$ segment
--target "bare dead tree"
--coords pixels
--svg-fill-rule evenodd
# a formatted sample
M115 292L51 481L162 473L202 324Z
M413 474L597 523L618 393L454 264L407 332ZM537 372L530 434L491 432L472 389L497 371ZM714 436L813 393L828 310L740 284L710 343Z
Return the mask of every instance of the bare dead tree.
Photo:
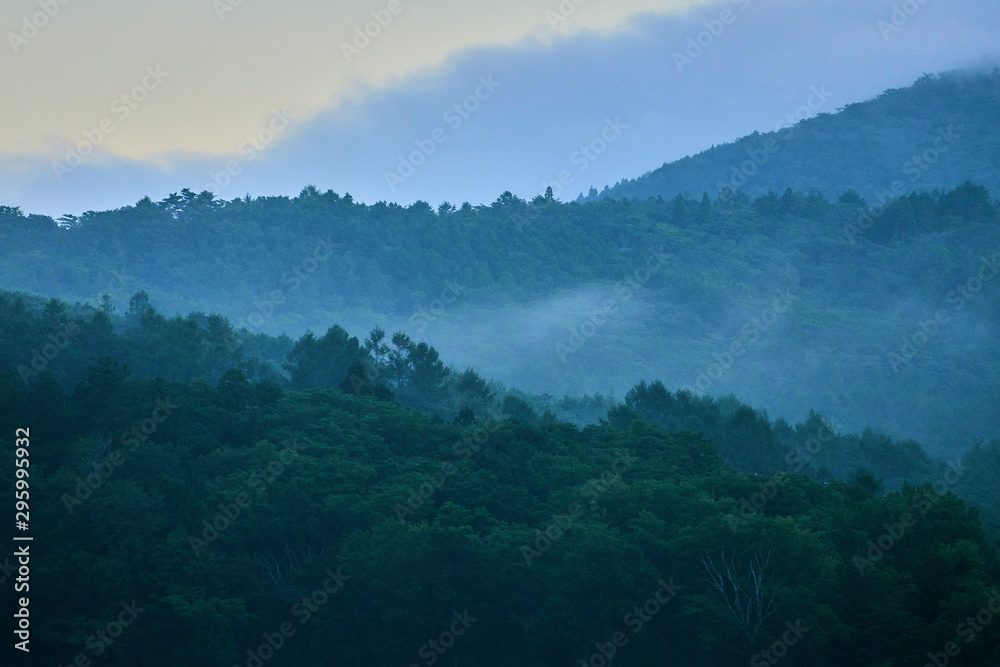
M755 646L760 628L765 621L775 613L774 597L781 583L769 569L773 546L763 558L758 551L752 556L744 572L737 567L734 556L727 558L724 549L721 555L722 570L718 568L710 557L703 558L703 564L710 577L705 581L720 594L726 606L743 628L748 641Z
M286 543L276 554L270 550L263 559L254 555L263 574L277 586L282 587L290 586L294 571L300 569L318 554L312 545L300 541L300 547L293 547Z

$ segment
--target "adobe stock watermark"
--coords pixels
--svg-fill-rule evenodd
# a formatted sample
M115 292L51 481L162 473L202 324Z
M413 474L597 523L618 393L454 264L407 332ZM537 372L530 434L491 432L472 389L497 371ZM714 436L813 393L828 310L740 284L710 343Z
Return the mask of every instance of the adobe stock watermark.
M610 468L602 473L600 477L588 481L582 488L580 492L583 498L587 498L590 506L595 505L600 496L607 492L612 486L619 481L622 474L633 466L639 459L631 456L627 450L615 458Z
M209 173L210 181L205 184L203 188L217 196L232 183L233 179L241 174L246 165L254 161L266 150L268 146L283 134L290 126L295 118L294 114L290 113L286 107L280 110L275 110L267 124L256 133L249 136L237 146L236 152L239 157L227 162L222 170Z
M393 508L397 518L401 523L405 523L407 517L418 510L454 475L459 471L458 464L470 460L500 428L507 417L491 408L491 416L487 421L463 436L462 440L454 444L452 451L457 460L444 462L432 473L423 473L424 482L409 490L406 504L396 503ZM353 380L356 392L358 386L362 384L361 380ZM374 382L375 377L367 383Z
M587 3L587 0L562 0L555 9L550 9L545 12L545 18L553 31L557 30L560 24L566 23L577 11L579 7Z
M786 290L774 299L770 308L765 309L761 314L747 321L741 328L741 338L733 340L725 352L713 354L714 362L699 370L693 387L689 385L683 388L692 393L707 393L714 383L733 367L738 359L745 355L749 347L759 342L763 334L767 333L783 315L792 309L795 297L790 290Z
M89 306L83 306L76 309L75 318L68 319L65 325L49 334L40 348L32 349L32 356L29 362L30 366L22 364L17 367L17 371L23 383L27 386L29 382L47 369L50 363L54 361L82 332L79 320L84 324L89 324L97 314L97 310Z
M785 625L786 629L782 636L769 647L761 651L751 659L751 667L765 667L776 664L789 653L789 649L797 644L810 629L799 618L794 624L788 620Z
M727 516L727 521L734 533L738 533L741 527L749 523L748 517L755 515L762 511L768 504L791 479L790 475L802 472L812 459L830 442L836 437L836 432L841 431L842 427L835 420L823 421L816 434L809 438L804 445L786 453L785 462L789 469L779 471L762 481L757 482L758 491L747 497L741 498L738 504L739 514Z
M643 267L637 269L624 281L619 281L615 286L615 296L605 300L601 306L591 312L586 320L576 327L571 328L568 338L556 344L555 350L563 364L567 363L569 356L579 351L609 320L610 316L617 314L619 310L619 304L627 302L633 298L635 292L641 289L659 272L668 264L672 256L661 251L650 251L651 256Z
M589 500L586 506L576 502L571 503L565 513L553 515L552 520L543 530L536 529L533 545L523 545L520 550L527 567L532 567L534 560L550 550L555 543L559 541L586 512L587 508L594 506L598 498L620 480L621 474L628 470L638 459L625 452L617 456L608 470L599 477L589 481L581 487L580 496Z
M684 586L674 584L672 577L669 581L659 580L659 587L650 598L640 605L636 605L633 610L627 613L622 620L623 624L630 630L633 636L638 634L673 600L677 597ZM599 642L594 644L596 651L587 658L577 660L577 667L609 667L613 664L613 660L618 651L629 643L630 638L624 631L615 631L606 643Z
M535 540L533 545L522 546L520 550L528 567L532 567L534 560L550 550L554 544L564 536L572 527L574 523L584 515L585 511L583 505L575 502L570 505L565 513L551 515L553 520L543 529L535 529Z
M897 32L911 20L929 0L905 0L901 3L892 5L893 10L888 21L880 18L877 22L877 26L884 40L888 41L890 37L893 33Z
M576 173L583 173L621 137L623 133L629 126L621 121L619 116L614 119L607 118L601 131L587 143L580 146L570 155L569 162L576 167ZM554 198L562 196L564 189L574 183L575 179L573 172L567 169L559 172L555 181L550 182L542 181L542 189L552 188Z
M479 77L478 84L470 95L448 107L442 114L442 118L449 128L437 127L426 137L414 140L416 148L406 155L399 154L397 168L393 171L385 170L384 175L388 187L392 193L426 163L429 158L437 152L438 148L446 143L450 137L449 132L456 132L481 108L483 103L490 99L503 84L490 75Z
M348 378L351 384L353 393L362 394L373 392L377 382L384 374L382 367L374 362L371 358L366 356L362 361L363 375L359 375L352 372Z
M989 626L1000 613L1000 589L993 587L990 597L986 605L973 616L968 616L956 626L955 633L965 644L970 644ZM958 657L961 653L961 646L955 641L949 641L945 646L943 651L937 652L931 652L927 654L929 661L922 667L946 667L951 663L953 658Z
M541 217L541 207L529 202L524 205L524 215L518 213L514 213L508 218L518 232L523 232L524 228L532 224Z
M685 68L691 65L707 51L725 31L727 27L735 23L739 15L729 8L722 10L717 18L703 21L705 29L687 38L687 45L683 52L675 51L672 56L679 73L683 74ZM751 4L751 0L730 0L733 4L737 5L741 11L745 11Z
M243 5L244 0L213 0L213 7L220 22L224 22L227 15L234 12Z
M114 471L126 463L127 457L123 449L115 449L108 454L104 460L99 463L92 463L92 471L85 477L77 477L73 495L64 492L61 497L68 514L72 515L74 506L80 505L86 500L111 477ZM134 453L156 432L160 424L164 423L180 408L179 404L172 403L170 397L157 400L156 406L148 418L134 422L119 438L123 448L127 447L127 453Z
M902 368L911 364L918 351L927 347L930 343L952 319L946 309L939 309L929 318L919 323L917 329L903 338L902 344L898 350L888 354L888 362L894 372L898 373ZM960 311L980 293L1000 272L1000 253L996 253L989 258L982 257L978 272L964 283L957 285L955 289L949 292L946 298L956 312Z
M297 293L305 280L317 272L321 264L326 262L333 253L333 244L330 236L325 239L319 239L312 253L285 273L282 278L282 284L286 286L287 294L284 289L274 289L262 299L255 301L251 312L244 318L237 319L234 324L238 328L245 328L252 331L258 330L274 315L277 306L284 304L290 295Z
M478 619L472 616L467 608L461 614L455 611L452 615L453 619L449 626L436 637L429 640L418 649L418 656L423 659L423 663L429 667L433 665L450 650L454 647L458 639L464 635ZM408 667L420 667L418 663L411 663Z
M63 7L69 4L73 0L39 0L38 5L40 11L22 17L20 30L16 33L8 31L8 39L15 55L33 39L58 15Z
M68 317L66 323L58 327L48 335L39 347L31 350L31 357L27 365L23 364L17 366L16 370L22 382L27 386L29 382L47 369L51 363L83 333L81 323L85 325L91 323L97 315L98 309L86 303L76 306L73 314ZM121 273L112 270L113 280L109 281L106 288L102 293L107 295L122 293L128 290L126 280L135 280L133 276L129 276L123 268Z
M340 48L348 65L366 49L390 26L394 19L404 11L405 7L400 0L389 0L385 8L371 11L372 20L367 22L362 26L355 26L353 39L349 42L343 40L340 44Z
M290 615L301 625L307 624L320 609L329 603L330 599L340 591L351 577L342 573L342 568L338 567L335 573L332 569L325 570L326 578L321 585L292 605ZM287 640L296 635L297 629L291 620L280 623L272 632L265 632L261 635L263 642L255 648L246 649L245 667L261 667L275 656L286 644Z
M911 499L911 506L915 509L919 509L919 515L905 511L894 524L883 524L885 532L877 538L868 541L865 556L857 555L851 560L860 576L864 576L865 571L875 566L906 534L910 532L927 513L954 487L960 483L971 469L960 461L947 463L948 467L941 479L933 483L930 489L925 489Z
M938 130L932 141L932 145L924 150L911 156L901 167L902 173L910 177L909 182L911 188L948 152L961 137L952 124L946 128ZM875 191L874 194L879 203L872 206L871 210L866 209L860 212L857 222L844 225L843 230L847 241L853 245L857 237L867 232L884 213L889 203L906 193L907 183L896 178L888 191Z
M767 136L760 148L746 150L747 159L738 166L731 166L731 176L729 182L719 181L716 188L720 192L728 186L735 191L740 189L770 161L770 159L782 149L776 136ZM795 136L795 124L814 116L834 94L823 84L818 87L812 86L806 102L795 110L778 119L775 124L775 133L786 128L790 128L788 132L778 135L786 143Z
M132 599L131 603L121 602L122 611L117 614L116 618L86 638L86 646L96 659L102 657L115 642L136 620L145 609L137 605L136 601ZM92 663L86 652L80 652L68 663L68 667L88 667Z
M62 181L64 176L83 164L84 160L111 135L118 129L120 123L125 122L139 107L171 74L162 70L160 65L146 67L142 80L129 90L115 98L109 105L111 116L107 116L100 120L95 127L83 131L83 139L67 149L66 156L62 161L53 162L51 166L58 181Z
M801 473L820 451L840 433L845 429L837 419L821 419L822 425L813 436L808 439L804 445L788 452L785 458L785 463L792 473Z
M187 538L196 558L234 524L253 503L253 499L248 491L241 491L228 502L223 502L218 505L218 513L203 522L200 538L190 534ZM271 461L266 467L252 473L247 480L248 490L256 490L256 495L260 495L283 474L288 466L299 458L300 444L293 442L278 454L278 458Z
M415 335L422 335L429 325L445 314L447 306L453 304L469 289L463 286L456 281L445 281L445 287L438 298L431 301L426 308L419 305L409 319L410 326L415 327Z

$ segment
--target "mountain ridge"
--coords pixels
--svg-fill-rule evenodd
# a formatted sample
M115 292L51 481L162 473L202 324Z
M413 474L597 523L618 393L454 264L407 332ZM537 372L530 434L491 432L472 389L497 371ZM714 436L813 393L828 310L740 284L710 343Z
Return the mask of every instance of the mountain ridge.
M805 191L815 188L832 199L852 189L870 201L922 190L949 189L969 179L984 186L996 195L1000 188L1000 71L999 67L989 72L961 70L938 74L925 74L909 87L887 90L870 100L845 105L833 113L819 113L794 125L765 133L758 132L663 165L636 178L622 180L598 192L594 187L580 201L613 198L643 199L652 196L672 197L680 193L717 195L727 186L754 196L791 189Z

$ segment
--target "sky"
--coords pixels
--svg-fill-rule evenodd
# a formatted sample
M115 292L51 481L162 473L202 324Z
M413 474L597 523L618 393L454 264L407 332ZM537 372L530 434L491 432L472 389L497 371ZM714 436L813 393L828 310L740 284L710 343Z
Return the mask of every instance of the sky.
M0 86L0 204L55 217L129 205L148 195L156 201L185 187L230 199L247 195L296 195L306 184L349 194L359 201L490 203L506 190L529 199L551 186L561 200L638 175L675 160L755 131L769 131L822 90L824 103L809 113L826 113L912 82L923 74L1000 64L1000 11L995 0L722 0L490 0L372 0L330 3L317 0L5 0L0 11Z

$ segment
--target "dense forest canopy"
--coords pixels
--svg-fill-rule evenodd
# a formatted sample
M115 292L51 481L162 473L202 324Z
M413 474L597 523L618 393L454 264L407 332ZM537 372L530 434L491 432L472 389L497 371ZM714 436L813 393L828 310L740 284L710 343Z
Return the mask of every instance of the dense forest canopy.
M743 188L751 197L790 187L804 192L814 188L831 198L854 188L870 201L884 201L908 192L951 187L969 178L984 185L995 195L1000 195L1000 135L996 121L1000 116L1000 68L987 72L958 71L939 75L926 75L907 88L888 90L872 100L837 108L837 91L816 86L805 104L778 122L772 131L754 134L671 163L634 179L625 179L599 192L593 188L585 199L671 197L680 192L717 194L722 187Z
M32 547L45 555L33 568L33 614L47 621L36 630L36 657L52 664L169 665L302 665L324 654L346 665L393 664L580 664L646 665L664 659L691 665L767 664L780 653L792 664L876 666L916 663L955 644L971 665L996 661L1000 629L975 619L997 602L1000 442L978 444L956 461L934 461L917 445L869 432L855 437L817 415L793 427L737 402L670 392L659 382L639 383L599 426L575 427L532 407L531 398L445 365L432 345L375 329L364 341L337 327L293 341L236 330L220 315L161 316L141 292L120 315L109 301L98 307L4 293L0 295L0 348L5 356L0 377L0 424L31 423L33 519L45 528ZM38 340L43 369L17 356ZM13 481L13 457L3 456L0 476Z
M409 408L453 424L467 426L494 416L532 424L576 423L580 427L593 420L622 430L641 420L670 432L698 432L713 440L724 463L752 474L771 474L792 470L821 481L848 480L860 470L875 475L886 490L899 490L905 482L932 482L966 459L981 462L953 491L982 508L989 531L1000 537L1000 499L989 489L998 479L988 471L990 458L999 455L996 442L970 441L948 458L934 458L917 440L897 440L870 428L853 435L838 421L813 412L798 425L781 418L776 420L731 396L714 399L684 390L672 392L659 380L638 382L620 401L601 395L556 398L531 394L489 380L472 368L458 369L444 361L435 347L399 331L391 335L377 328L361 339L336 324L320 337L310 332L296 340L236 330L225 317L198 313L170 319L159 314L142 291L131 298L126 313L116 314L113 305L68 304L0 292L0 367L7 368L5 385L11 392L46 388L70 394L93 372L94 365L117 364L136 376L176 382L207 382L222 391L231 408L242 408L261 392L272 397L288 390L334 389L355 396L369 396Z
M803 420L811 408L835 417L855 432L872 425L898 437L918 438L940 454L957 451L972 439L993 437L1000 425L992 397L1000 387L1000 348L993 343L1000 318L994 275L1000 244L997 204L982 186L967 183L951 190L908 194L881 206L849 190L832 202L816 191L771 193L752 199L739 190L713 197L562 203L547 195L528 203L506 193L490 206L361 204L332 192L306 188L298 197L221 200L188 191L156 201L57 221L0 208L0 271L6 288L96 303L106 296L123 311L132 295L143 290L165 315L216 311L249 332L297 335L338 324L358 333L378 327L432 340L457 365L473 365L487 376L535 393L567 394L624 393L641 378L659 377L671 388L715 395L734 394L777 415ZM943 387L963 399L960 407L935 399Z
M528 202L506 191L489 205L365 202L308 185L297 197L220 198L186 189L164 199L55 219L0 205L0 475L32 510L31 650L39 664L130 666L466 665L471 666L793 665L1000 665L1000 344L1000 203L999 72L923 78L908 89L710 151L571 203L550 189ZM9 582L15 564L0 555L0 583Z

